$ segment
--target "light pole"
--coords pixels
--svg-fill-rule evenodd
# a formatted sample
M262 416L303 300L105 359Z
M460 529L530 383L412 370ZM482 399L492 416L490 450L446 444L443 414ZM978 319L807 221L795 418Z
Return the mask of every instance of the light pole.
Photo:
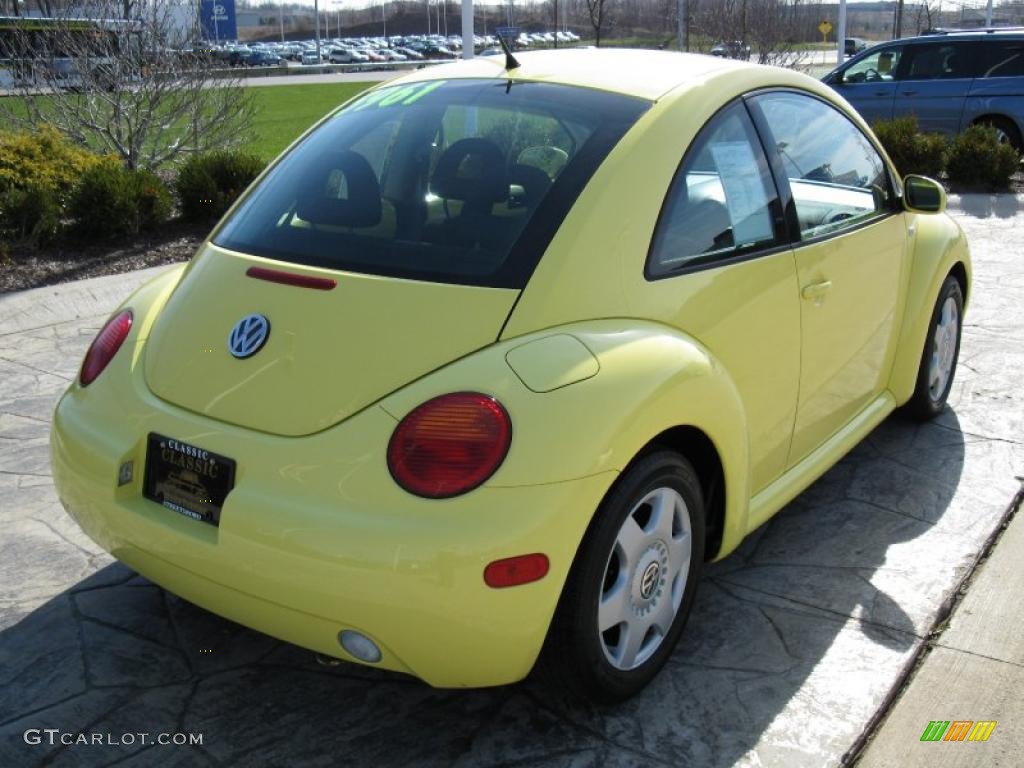
M317 65L322 64L321 48L320 27L319 4L319 0L314 0L315 18L315 33L316 43Z
M842 65L845 60L845 46L847 19L847 15L846 0L840 0L838 12L837 27L837 64Z
M382 0L382 18L383 32L383 36L387 41L386 20L386 0Z
M677 0L677 43L680 51L686 51L686 39L687 31L686 27L687 5L687 0Z
M462 0L462 32L463 54L463 59L473 59L475 52L474 32L473 23L473 0Z

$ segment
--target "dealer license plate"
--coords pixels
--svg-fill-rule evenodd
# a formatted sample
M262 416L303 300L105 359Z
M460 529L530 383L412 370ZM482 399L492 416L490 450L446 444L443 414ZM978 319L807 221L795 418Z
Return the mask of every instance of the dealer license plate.
M149 433L143 489L144 497L187 517L218 526L224 500L233 487L236 464L234 460L178 440L154 433Z

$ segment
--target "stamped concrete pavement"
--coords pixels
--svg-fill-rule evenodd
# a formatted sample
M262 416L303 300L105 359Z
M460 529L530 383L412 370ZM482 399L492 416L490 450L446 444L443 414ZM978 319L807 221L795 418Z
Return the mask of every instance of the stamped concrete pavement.
M87 343L119 300L151 275L141 272L0 297L0 765L325 765L344 760L380 766L612 765L817 766L840 764L897 689L932 628L1005 515L1024 469L1020 372L1024 367L1024 266L1011 244L1024 241L1023 201L1010 196L953 199L952 212L968 232L975 257L975 283L950 410L932 424L919 425L895 416L727 559L709 568L687 631L667 668L643 694L616 708L583 707L532 681L491 691L439 691L407 678L352 665L323 666L311 654L209 614L152 585L100 551L63 513L51 485L46 444L54 400L73 377ZM201 745L142 744L138 733L201 734ZM80 734L114 743L61 745Z

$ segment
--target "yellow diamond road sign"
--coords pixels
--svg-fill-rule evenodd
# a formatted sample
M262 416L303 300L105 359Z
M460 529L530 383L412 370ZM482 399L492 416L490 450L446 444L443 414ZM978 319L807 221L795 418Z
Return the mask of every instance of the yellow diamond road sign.
M818 25L818 30L823 36L827 36L833 29L833 25L829 21L825 20Z

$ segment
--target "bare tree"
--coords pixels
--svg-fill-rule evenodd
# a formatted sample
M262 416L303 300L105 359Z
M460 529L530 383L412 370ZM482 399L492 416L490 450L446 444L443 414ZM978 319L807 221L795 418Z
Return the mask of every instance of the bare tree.
M933 16L936 24L937 22L939 3L932 0L919 0L914 9L914 25L916 29L916 34L920 35L933 29Z
M595 34L595 45L600 48L601 40L602 30L606 21L606 0L585 0L590 22Z
M119 157L128 168L155 168L187 154L234 146L244 142L250 130L253 110L251 97L235 78L220 78L210 53L184 48L191 30L182 28L177 0L148 0L140 17L127 21L118 18L127 8L124 0L96 0L74 7L75 18L59 22L44 36L29 33L15 34L13 44L20 75L15 87L21 99L0 99L0 122L29 127L48 122L73 140L92 149ZM85 24L81 18L97 20Z
M745 22L749 37L749 43L759 63L777 66L796 67L806 56L806 50L799 45L805 38L805 7L800 0L744 0L746 15Z
M821 17L817 6L808 6L800 0L720 0L716 4L706 3L694 20L694 31L706 41L736 41L750 46L752 58L762 64L793 67L798 66L807 55L801 43L815 38L814 26Z

